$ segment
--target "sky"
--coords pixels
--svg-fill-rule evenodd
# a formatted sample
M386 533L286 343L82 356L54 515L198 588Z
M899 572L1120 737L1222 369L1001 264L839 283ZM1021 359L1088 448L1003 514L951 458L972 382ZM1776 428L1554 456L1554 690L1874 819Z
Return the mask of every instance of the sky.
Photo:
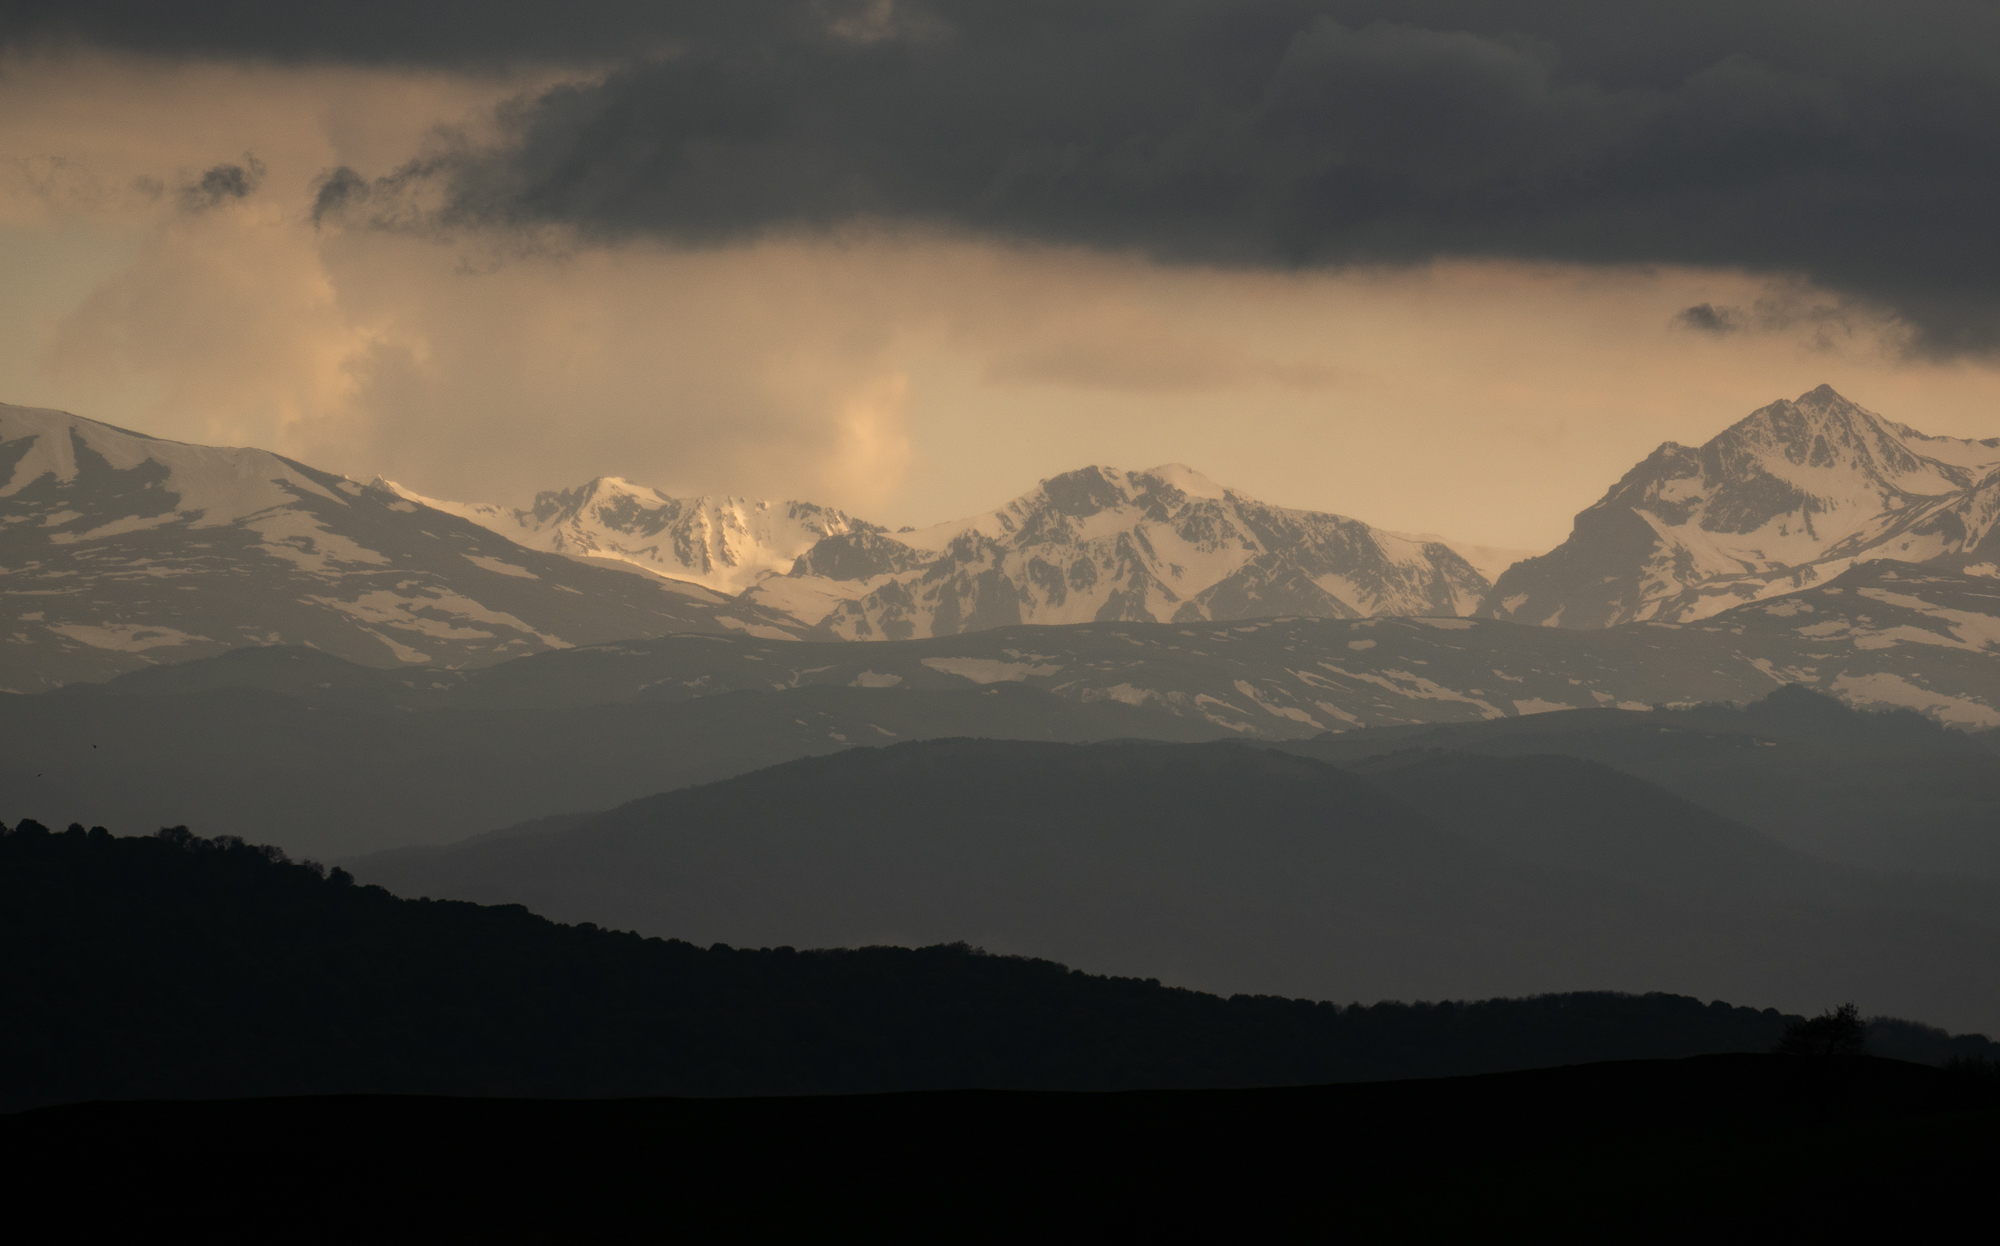
M1702 442L1756 407L1828 383L1865 406L1934 434L2000 437L2000 57L2000 8L1979 2L1308 0L575 0L571 3L0 3L0 401L60 408L164 437L265 448L364 480L382 474L432 497L525 504L537 492L614 474L669 491L812 499L897 527L969 515L1083 464L1184 463L1264 501L1349 514L1386 528L1538 550L1660 441Z

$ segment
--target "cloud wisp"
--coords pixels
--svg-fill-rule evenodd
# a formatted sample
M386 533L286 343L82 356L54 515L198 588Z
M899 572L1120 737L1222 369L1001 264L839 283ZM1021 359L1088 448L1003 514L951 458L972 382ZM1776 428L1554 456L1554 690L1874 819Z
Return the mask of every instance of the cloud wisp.
M191 213L210 210L232 200L245 200L258 189L266 172L265 164L253 154L246 153L243 164L232 163L218 164L204 171L199 178L180 189L180 200L183 208Z

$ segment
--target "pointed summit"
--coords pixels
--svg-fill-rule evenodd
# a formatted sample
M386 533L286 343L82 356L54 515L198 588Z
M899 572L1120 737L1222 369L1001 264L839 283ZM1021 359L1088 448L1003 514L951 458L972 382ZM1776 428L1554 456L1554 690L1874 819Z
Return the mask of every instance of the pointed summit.
M1599 627L1635 620L1688 620L1838 573L1864 552L1878 548L1907 516L1966 490L2000 465L2000 442L1931 437L1883 418L1822 385L1793 400L1780 400L1752 412L1697 449L1666 442L1575 520L1573 535L1553 552L1515 565L1497 581L1483 613L1515 621L1573 627Z

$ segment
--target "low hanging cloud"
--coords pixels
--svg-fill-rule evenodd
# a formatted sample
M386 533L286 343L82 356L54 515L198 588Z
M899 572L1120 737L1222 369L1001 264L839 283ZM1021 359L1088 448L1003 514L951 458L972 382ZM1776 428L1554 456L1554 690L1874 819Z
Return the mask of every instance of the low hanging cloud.
M1914 351L1935 356L2000 351L2000 241L1988 222L2000 175L2000 11L1976 0L1638 0L1618 6L1551 0L875 0L743 0L730 4L586 0L563 6L350 0L338 6L13 2L0 12L0 34L16 46L67 37L159 51L471 66L555 61L599 67L594 77L520 100L504 112L505 142L436 150L398 170L336 170L322 185L320 214L358 207L405 228L566 227L598 240L648 236L696 246L863 224L917 224L995 237L1136 252L1157 260L1278 269L1472 256L1607 264L1668 263L1798 275L1901 316Z

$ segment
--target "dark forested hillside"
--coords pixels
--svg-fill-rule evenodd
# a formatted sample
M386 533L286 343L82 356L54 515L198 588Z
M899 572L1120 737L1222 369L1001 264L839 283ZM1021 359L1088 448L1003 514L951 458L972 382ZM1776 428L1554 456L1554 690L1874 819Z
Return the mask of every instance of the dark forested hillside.
M1121 743L1077 745L954 739L849 751L651 798L559 827L353 861L356 874L400 894L522 904L561 921L589 921L709 942L830 946L967 940L991 949L1202 989L1349 999L1487 997L1585 989L1661 990L1815 1010L1829 996L1969 1030L2000 1028L2000 1005L1985 986L2000 969L2000 885L1939 880L1893 880L1815 861L1647 783L1590 763L1545 758L1475 759L1430 767L1415 785L1248 745Z
M403 899L261 848L174 833L121 839L99 830L52 833L25 822L0 843L0 1106L111 1098L388 1091L491 1095L772 1094L980 1086L1061 1089L1285 1084L1467 1073L1585 1061L1768 1049L1789 1019L1779 1013L1667 995L1581 994L1467 1004L1344 1006L1270 997L1223 998L952 946L822 951L711 948L544 920L520 908Z

